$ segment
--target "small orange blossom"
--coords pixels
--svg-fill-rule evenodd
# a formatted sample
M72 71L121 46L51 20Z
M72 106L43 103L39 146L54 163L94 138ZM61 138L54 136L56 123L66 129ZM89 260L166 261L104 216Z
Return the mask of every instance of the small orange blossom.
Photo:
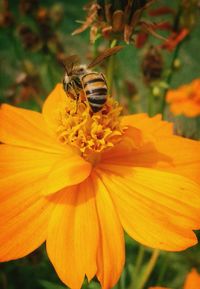
M61 280L71 288L79 289L85 276L90 280L96 275L103 289L113 288L118 279L124 266L124 236L123 229L136 240L147 246L172 251L184 250L198 242L193 230L200 228L200 166L199 143L173 135L171 124L160 120L160 116L149 118L144 114L120 117L121 107L110 97L101 112L93 114L83 94L77 101L67 96L59 83L44 103L42 114L4 104L0 111L0 138L1 142L0 165L0 242L0 261L6 261L22 257L33 251L46 240L47 253Z
M195 270L197 269L192 269L191 272L190 271L186 277L185 282L183 288L184 289L200 289L200 274ZM163 287L159 287L155 286L157 287L151 287L148 289L171 289L169 288Z
M166 98L167 101L170 105L170 109L175 115L182 114L188 117L194 117L200 115L200 79L196 79L191 82L191 83L180 86L178 89L170 90L168 92Z

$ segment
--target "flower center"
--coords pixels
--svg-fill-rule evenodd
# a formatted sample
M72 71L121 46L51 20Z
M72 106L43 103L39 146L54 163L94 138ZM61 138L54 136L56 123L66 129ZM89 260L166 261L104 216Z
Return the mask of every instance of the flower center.
M91 108L83 92L82 91L78 99L74 99L71 97L66 95L66 106L60 113L59 121L59 125L57 130L57 134L59 139L62 143L71 145L79 149L81 153L81 155L87 159L93 159L93 156L108 148L112 147L121 140L121 138L123 131L120 121L119 117L122 109L116 101L112 98L108 98L107 101L99 112L94 113Z

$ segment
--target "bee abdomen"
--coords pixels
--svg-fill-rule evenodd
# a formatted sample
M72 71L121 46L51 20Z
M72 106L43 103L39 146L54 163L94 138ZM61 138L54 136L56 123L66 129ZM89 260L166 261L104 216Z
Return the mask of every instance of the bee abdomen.
M107 93L107 88L98 88L94 89L86 90L86 95L88 96L90 96L95 95L93 96L98 95L98 96L105 95L106 97Z
M103 84L104 84L104 80L103 82L102 78L98 77L100 78L96 78L88 80L84 85L84 88L88 87L86 86L92 84L93 84L97 82L99 82Z
M106 102L107 100L107 93L108 93L107 89L107 85L104 77L103 74L95 73L97 72L93 72L87 74L82 77L82 82L85 94L87 98L89 104L93 112L97 112L101 110Z
M93 94L93 95L88 96L87 98L91 108L93 112L97 112L101 110L105 103L106 103L107 99L106 95Z
M95 104L99 105L103 105L106 101L106 100L105 96L99 95L94 95L96 96L91 95L93 96L88 97L88 100L91 105L95 105Z

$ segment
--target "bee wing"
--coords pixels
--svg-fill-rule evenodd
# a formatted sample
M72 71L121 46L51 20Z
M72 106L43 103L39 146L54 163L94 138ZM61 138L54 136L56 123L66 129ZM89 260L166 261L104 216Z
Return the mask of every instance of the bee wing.
M74 66L79 65L80 63L80 59L78 55L70 55L72 56L68 56L65 60L63 64L64 67L68 75L70 75L73 70Z
M109 48L105 50L99 55L94 59L92 61L88 66L88 68L91 68L97 65L102 62L107 58L114 54L115 54L123 48L125 46L121 46L119 45L112 48Z

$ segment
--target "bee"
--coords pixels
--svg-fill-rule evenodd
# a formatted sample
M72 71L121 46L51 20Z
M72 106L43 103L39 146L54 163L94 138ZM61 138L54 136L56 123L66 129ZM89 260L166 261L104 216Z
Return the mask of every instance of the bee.
M103 107L107 100L108 91L107 84L105 77L103 73L95 72L90 69L102 62L108 57L116 53L124 47L122 46L114 46L116 47L106 49L103 53L96 57L88 66L84 65L81 65L79 59L77 55L73 55L68 57L64 65L65 70L65 74L63 80L63 86L64 90L78 100L81 89L85 94L87 100L93 113L100 111Z

